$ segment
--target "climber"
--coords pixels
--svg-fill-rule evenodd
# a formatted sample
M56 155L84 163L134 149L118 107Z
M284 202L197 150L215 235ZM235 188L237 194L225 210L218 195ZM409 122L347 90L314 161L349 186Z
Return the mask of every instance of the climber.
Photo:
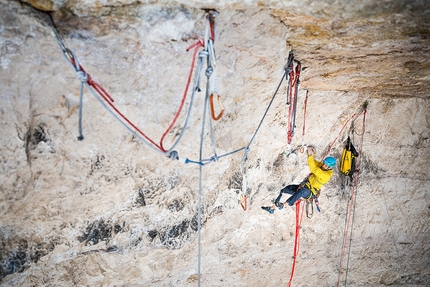
M312 198L319 198L321 187L328 182L333 174L333 169L336 163L336 159L331 156L326 157L323 162L319 162L314 159L314 155L316 154L316 149L310 146L307 150L308 158L308 163L311 173L302 183L298 185L294 184L284 187L280 192L278 197L274 200L274 204L271 206L261 206L262 209L272 214L276 207L281 211L286 205L292 206L301 198L307 199ZM292 194L284 203L280 201L283 193Z

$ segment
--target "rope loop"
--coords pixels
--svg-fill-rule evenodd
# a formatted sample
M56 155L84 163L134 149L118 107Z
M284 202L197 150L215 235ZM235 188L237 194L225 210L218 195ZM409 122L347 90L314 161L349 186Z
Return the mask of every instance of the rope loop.
M88 82L88 75L83 71L80 70L76 72L76 76L78 80L79 79L82 83L84 83Z
M206 69L205 74L208 78L209 77L212 75L213 71L213 67L211 66L210 66Z
M219 158L217 155L213 155L210 160L213 162L218 162Z
M209 53L208 51L204 50L203 50L199 52L199 58L204 58L208 57Z
M243 157L242 162L247 162L248 160L248 155L250 151L250 149L248 146L246 149L245 147L245 152Z
M168 157L172 160L179 160L179 156L177 151L175 150L171 151L169 152L171 153L166 153L167 157Z
M193 48L198 47L196 48L200 47L204 47L204 40L202 39L200 39L194 43L186 49L187 52L191 50Z

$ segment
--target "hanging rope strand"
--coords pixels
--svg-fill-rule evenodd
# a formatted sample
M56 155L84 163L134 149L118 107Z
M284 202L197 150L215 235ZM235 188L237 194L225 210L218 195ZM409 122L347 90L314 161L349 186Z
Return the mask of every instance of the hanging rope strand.
M197 41L197 43L196 43L187 49L187 51L188 51L193 48L194 48L193 58L192 61L184 93L182 98L181 103L176 113L174 118L169 126L165 131L162 136L160 140L160 147L165 151L166 151L163 146L163 141L166 136L172 128L176 122L181 112L187 96L189 87L191 80L194 67L195 63L196 56L199 48L203 46L202 45L201 41ZM186 131L186 126L182 127L182 131ZM188 123L188 116L186 119L186 123ZM175 147L172 147L168 150L171 150ZM190 106L190 110L192 106L192 104L191 103ZM193 95L194 93L195 92L193 88ZM198 69L196 73L199 73ZM190 114L189 112L188 115ZM176 145L175 143L174 146Z
M202 180L202 171L203 165L199 165L199 178L200 178L199 182L198 205L198 286L200 286L200 282L201 254L201 201L202 188L201 184ZM200 163L202 161L203 149L204 132L205 128L205 122L207 110L209 94L209 79L212 71L209 66L205 73L207 77L205 101L204 102L204 106L202 122L200 141L199 158Z
M297 223L299 222L298 216L300 208L300 200L296 202L296 231L295 237L294 254L292 268L289 282L287 286L290 287L291 285L295 269L296 259L298 253L299 237L299 233L300 229L299 228L301 224L302 215L301 214L300 220L300 222L299 226ZM340 135L344 129L347 123L352 119L357 117L357 114L354 114L345 124L335 139L329 147L325 154L323 157L324 159L326 156L330 151L337 139ZM367 103L368 102L365 102L363 112L363 131L364 129L364 118L366 113ZM340 283L340 278L341 268L340 271L338 281L338 287ZM342 266L343 256L345 254L342 254L342 259L341 264ZM312 174L312 170L311 172L307 178ZM361 140L361 147L362 145L362 138ZM302 209L302 213L303 213L303 207ZM317 205L317 209L319 209L318 207ZM364 135L364 130L363 133Z
M283 81L286 77L287 69L285 69L282 77L270 101L258 125L251 138L251 139L246 147L243 147L228 153L227 153L217 157L220 158L231 155L244 150L249 152L250 148L250 147L254 140L271 106L278 92ZM245 160L245 154L242 160L242 161ZM205 160L210 162L210 159Z
M291 109L292 107L292 114L293 120L292 118L291 132L288 134L291 134L291 139L289 139L289 144L290 144L294 135L294 133L296 121L297 107L298 95L300 83L300 78L299 80L301 70L301 66L300 62L298 62L296 67L294 85L295 88L294 93L294 101L293 106L290 106Z
M262 118L259 123L259 124L252 137L246 148L247 148L248 150L251 145L262 124L272 104L274 99L276 96L283 81L285 77L286 73L286 71L285 71L280 82L279 83L277 88L271 99L267 108L266 109L265 113L264 113Z
M203 60L207 57L207 53L204 51L200 51L199 53L199 57L195 75L193 88L188 111L183 127L178 137L174 143L166 153L168 155L170 154L181 140L188 126L188 124L192 109L195 97L195 92L200 90L199 86L200 86L201 73L203 68ZM197 50L196 48L195 53Z
M72 51L68 48L58 32L52 19L48 19L48 24L51 28L53 35L61 49L67 61L79 75L82 83L82 95L84 84L90 92L114 118L118 121L137 138L156 151L175 159L179 159L178 153L173 150L181 139L186 129L191 111L194 98L195 92L200 90L199 85L200 80L199 71L196 71L195 85L194 87L189 110L184 125L179 136L170 149L166 150L163 145L164 139L175 123L183 107L186 95L189 87L191 70L187 80L186 90L183 95L180 106L173 120L160 139L160 144L157 144L121 113L113 104L114 101L103 87L91 79L91 75L87 74ZM186 159L183 162L193 162L201 165L216 161L220 158L228 156L249 148L253 142L272 103L285 76L286 79L288 74L284 73L283 77L276 90L264 114L247 147L240 148L219 156L215 155L209 159L194 161ZM213 18L220 13L211 9L210 14L209 28L205 34L205 39L215 39L215 26ZM193 58L190 70L193 68L198 47L208 46L208 41L204 42L200 40L189 47L187 51L195 47ZM80 102L79 139L83 139L82 130L82 99ZM221 108L223 108L220 101Z
M361 157L363 145L363 136L365 132L365 125L366 109L364 109L363 114L362 128L362 132L360 136L360 146L359 153L360 157L357 160L356 170L356 174L354 179L355 193L355 198L357 195L357 188L359 177L359 170L361 163L361 161L362 157ZM354 202L352 213L351 232L350 237L350 241L348 251L346 271L345 278L345 287L347 283L347 282L349 267L350 257L352 242L352 235L354 222L356 205L356 199Z
M300 213L300 207L302 200L298 200L295 205L296 207L296 212L295 217L296 219L295 224L296 222L295 235L294 247L293 256L293 261L289 282L287 286L287 287L291 287L292 282L295 270L296 261L300 246L300 230L303 214L303 205L302 208L302 213Z
M112 104L114 101L103 87L99 84L91 79L91 75L87 74L72 51L68 49L56 28L54 23L51 18L43 17L44 19L49 25L58 44L63 52L63 54L66 59L75 70L79 79L81 80L80 95L79 122L78 120L79 132L79 140L83 140L82 127L82 106L83 87L85 84L90 91L99 101L102 99L109 105L103 104L104 107L110 110L109 112L129 130L136 136L136 132L141 135L136 137L138 138L155 150L165 154L168 156L179 141L176 141L173 147L167 151L163 146L163 141L165 137L174 125L177 120L182 109L185 101L191 79L196 56L198 49L204 45L203 41L199 41L188 49L195 48L189 75L187 81L186 88L179 107L172 122L163 134L160 140L160 144L158 145L129 120ZM188 120L192 105L191 103L189 111L185 124L188 124ZM180 135L179 140L182 138L183 133L186 129L185 125ZM134 130L134 131L128 126L129 124ZM114 115L115 113L119 116Z
M363 137L365 129L365 118L367 110L367 102L365 102L364 107L362 114L363 114L362 129L362 133L360 137L360 143L359 154L357 158L356 171L354 177L354 184L352 189L350 198L349 203L347 209L344 236L342 248L341 256L337 286L339 287L341 282L340 281L343 269L342 268L347 246L348 236L350 241L348 248L348 257L346 270L345 287L347 283L347 275L349 264L350 252L352 236L352 231L353 223L355 212L355 200L357 188L359 173L359 167L361 163L362 152L363 142ZM352 223L350 222L352 218Z

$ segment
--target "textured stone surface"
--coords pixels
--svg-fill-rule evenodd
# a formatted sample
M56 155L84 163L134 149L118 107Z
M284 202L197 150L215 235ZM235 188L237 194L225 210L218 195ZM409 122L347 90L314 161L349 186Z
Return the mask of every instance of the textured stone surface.
M430 285L429 260L429 125L429 10L427 1L354 1L347 5L340 1L226 1L218 3L216 52L220 91L226 111L222 119L213 124L218 155L248 145L282 76L288 53L292 48L303 65L296 131L291 148L295 152L284 159L283 154L287 149L286 87L284 82L250 149L247 188L250 209L244 212L238 203L242 186L241 162L243 151L202 167L201 196L202 215L200 280L202 286L278 286L288 284L292 261L295 225L294 208L288 208L270 215L261 211L286 183L301 181L308 173L305 155L297 151L302 144L317 146L319 159L348 120L365 101L369 102L365 131L361 127L361 117L355 121L356 132L351 134L358 146L359 134L364 133L361 167L358 182L348 273L348 286L426 286ZM78 141L79 82L52 35L50 27L28 5L1 0L0 31L1 129L0 258L1 286L196 286L198 282L198 242L199 166L169 160L138 140L113 118L86 89L84 94L83 117L84 141ZM39 9L55 11L52 16L67 45L77 56L86 71L112 95L118 108L157 142L171 121L182 97L192 56L186 49L204 34L204 14L201 8L209 4L198 1L176 2L54 1L30 2ZM342 177L337 170L334 177L323 189L320 204L322 211L310 219L303 217L300 246L293 286L337 286L347 206L351 187L341 188ZM204 100L204 92L197 93L189 126L177 150L181 156L198 159ZM183 113L164 143L169 147L180 131L185 118ZM339 159L347 134L345 129L330 152ZM302 135L305 89L309 91L306 120L306 134ZM203 148L205 158L212 156L210 135L206 133Z

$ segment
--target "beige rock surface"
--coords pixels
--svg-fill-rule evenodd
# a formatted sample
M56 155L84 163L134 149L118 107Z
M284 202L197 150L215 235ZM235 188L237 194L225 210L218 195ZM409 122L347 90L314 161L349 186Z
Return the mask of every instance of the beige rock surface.
M78 141L79 80L62 54L49 26L28 6L19 2L0 0L0 41L1 125L0 262L1 286L197 286L246 286L286 286L290 276L294 243L295 213L293 207L270 215L262 210L286 183L299 183L309 172L305 155L297 151L301 145L315 145L319 159L334 140L331 154L339 159L350 124L346 122L367 100L366 129L362 129L360 116L355 123L354 141L359 146L359 135L363 134L362 156L357 189L347 282L349 286L426 286L430 285L429 226L429 100L429 9L427 1L354 1L348 6L339 1L225 1L221 2L119 1L30 1L38 9L53 11L52 16L65 41L88 73L109 92L119 110L157 142L172 120L183 93L193 54L185 50L205 33L203 5L218 8L215 44L220 93L226 110L222 120L212 123L218 156L248 145L281 79L290 49L303 66L297 113L297 125L291 148L295 152L284 159L283 154L287 149L286 87L284 82L250 148L247 188L249 210L243 211L238 203L242 186L242 151L202 167L201 186L198 165L171 160L140 141L115 120L85 88L83 100L83 141ZM323 188L320 203L322 211L309 219L303 216L293 286L337 286L347 209L352 188L341 188L342 177L337 168L333 179ZM204 78L201 92L196 94L187 130L176 149L181 157L198 160L204 105ZM185 118L184 112L163 143L169 147L181 131ZM203 148L203 159L212 157L211 139L207 123ZM197 223L199 203L201 207L200 249ZM309 95L305 120L304 105L306 89ZM346 123L347 129L338 134Z

